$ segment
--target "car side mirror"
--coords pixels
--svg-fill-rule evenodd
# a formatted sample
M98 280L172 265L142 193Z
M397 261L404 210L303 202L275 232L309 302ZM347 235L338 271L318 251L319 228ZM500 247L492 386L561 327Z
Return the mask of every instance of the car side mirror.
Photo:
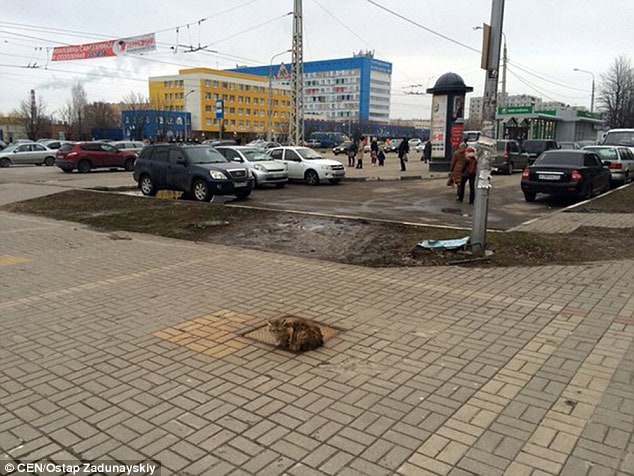
M186 165L186 159L183 157L177 157L176 160L176 164L179 165Z
M242 161L242 159L237 157L234 157L232 160L232 162L236 162L241 163Z

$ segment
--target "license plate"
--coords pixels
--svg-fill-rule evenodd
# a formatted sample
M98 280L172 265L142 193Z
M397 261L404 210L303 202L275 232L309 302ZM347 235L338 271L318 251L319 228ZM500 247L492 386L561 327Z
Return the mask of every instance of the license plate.
M559 175L551 175L539 174L538 177L539 180L544 180L557 181L561 178L560 177Z
M248 184L248 182L235 182L234 185L235 188L246 187Z

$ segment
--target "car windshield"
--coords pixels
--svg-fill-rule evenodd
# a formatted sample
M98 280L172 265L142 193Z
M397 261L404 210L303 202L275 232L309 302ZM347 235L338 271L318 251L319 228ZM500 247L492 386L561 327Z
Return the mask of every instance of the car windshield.
M324 157L319 154L319 153L312 149L306 148L301 148L296 150L298 154L302 157L307 160L315 160L324 159Z
M609 132L606 136L604 140L603 144L608 145L621 145L625 146L634 147L634 131L620 131L616 132Z
M610 148L592 147L586 147L585 150L589 150L599 155L602 160L618 160L617 154L615 149Z
M211 147L200 146L202 147L195 147L187 148L187 154L191 161L191 163L197 164L216 163L220 163L229 162L218 151Z
M2 152L4 153L8 152L12 152L21 144L14 144L7 146Z
M522 143L522 148L527 152L540 152L544 150L545 148L545 143L541 141L531 141L527 140Z
M242 149L241 151L246 157L249 162L268 161L272 160L270 156L261 150L255 149Z
M579 153L545 153L536 160L535 165L541 166L552 165L577 166L583 166L584 160L584 155Z

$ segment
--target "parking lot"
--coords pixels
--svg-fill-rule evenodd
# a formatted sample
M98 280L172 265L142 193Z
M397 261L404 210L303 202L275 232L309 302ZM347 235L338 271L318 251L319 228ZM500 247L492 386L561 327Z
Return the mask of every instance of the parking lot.
M213 201L280 210L307 212L341 216L388 220L443 226L471 227L473 205L455 202L455 188L445 186L446 175L441 173L430 173L426 164L416 160L409 162L407 172L400 172L397 158L391 153L386 161L386 166L382 168L368 164L361 170L347 168L346 172L348 180L338 185L325 184L313 187L300 183L293 183L282 189L268 188L256 189L246 201L234 201L234 197L215 197ZM53 187L119 190L127 188L134 189L136 185L130 172L120 171L96 171L86 174L73 173L66 174L56 167L16 166L1 170L0 184L43 185ZM520 173L509 176L495 174L490 195L488 228L504 230L570 205L544 197L531 204L525 202L519 186ZM5 201L12 201L5 186ZM22 191L23 187L13 186L14 190Z

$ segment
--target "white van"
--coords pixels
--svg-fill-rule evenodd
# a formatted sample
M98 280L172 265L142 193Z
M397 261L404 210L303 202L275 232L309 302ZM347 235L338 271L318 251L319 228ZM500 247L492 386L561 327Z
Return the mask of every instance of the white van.
M618 129L610 129L605 135L601 144L602 145L621 146L625 146L629 147L634 152L634 129L626 128L620 128Z

